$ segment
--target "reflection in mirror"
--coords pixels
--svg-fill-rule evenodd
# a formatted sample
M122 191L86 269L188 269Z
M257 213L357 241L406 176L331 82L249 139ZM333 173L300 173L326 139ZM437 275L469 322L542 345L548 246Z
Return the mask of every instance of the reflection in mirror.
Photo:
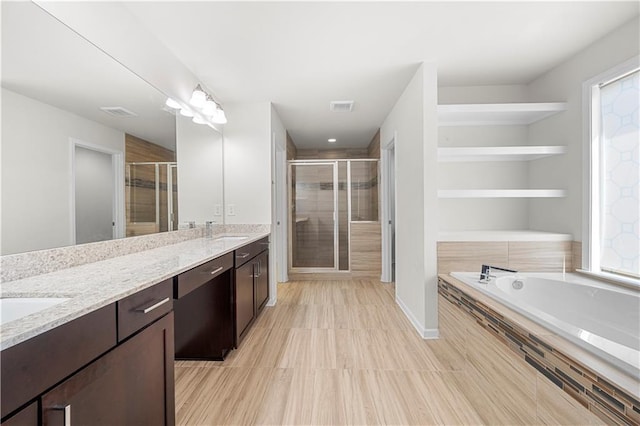
M218 224L223 224L224 207L223 202L223 139L221 134L207 125L195 124L189 119L177 114L176 131L177 154L180 166L178 170L178 177L180 184L178 195L181 223L194 222L199 225L211 220Z
M2 164L2 228L1 255L154 232L175 229L178 221L175 143L175 116L164 109L164 95L31 2L1 2L2 58ZM101 158L107 174L110 166L114 176L106 187L105 208L111 212L92 212L84 207L96 208L97 202L85 195L95 195L97 186L89 186L98 168L84 164L89 150L94 161ZM112 231L98 231L90 222L103 215Z

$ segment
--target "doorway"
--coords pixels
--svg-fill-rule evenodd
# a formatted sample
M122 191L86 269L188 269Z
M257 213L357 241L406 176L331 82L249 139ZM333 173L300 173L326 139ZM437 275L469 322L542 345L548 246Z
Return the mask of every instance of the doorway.
M122 216L119 212L122 206L121 199L122 192L121 187L122 182L121 171L122 153L110 151L105 149L78 142L72 142L73 186L72 197L72 228L74 244L79 244L109 240L123 236L122 227Z
M381 282L395 282L395 199L396 195L395 178L395 136L386 146L381 149L381 175L383 183L382 188L382 270Z

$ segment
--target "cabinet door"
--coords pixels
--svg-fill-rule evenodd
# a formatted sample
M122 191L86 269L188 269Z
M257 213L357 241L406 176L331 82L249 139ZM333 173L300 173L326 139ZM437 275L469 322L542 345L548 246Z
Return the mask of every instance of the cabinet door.
M173 360L173 313L170 313L150 326L87 366L47 393L42 396L42 419L44 425L90 425L94 426L107 425L175 425L174 377Z
M256 316L260 313L268 301L269 295L269 260L268 251L259 255L256 259L257 267L257 271L255 275L256 310Z
M247 331L249 326L253 320L255 311L254 306L254 274L255 264L253 260L236 269L235 286L235 290L236 346L237 347Z
M233 348L234 341L232 307L232 294L231 271L227 271L187 294L174 302L175 320L175 353L176 359L203 359L222 360L229 350Z
M1 426L38 426L38 402L33 402L28 406L24 408L15 414L11 417L1 422Z

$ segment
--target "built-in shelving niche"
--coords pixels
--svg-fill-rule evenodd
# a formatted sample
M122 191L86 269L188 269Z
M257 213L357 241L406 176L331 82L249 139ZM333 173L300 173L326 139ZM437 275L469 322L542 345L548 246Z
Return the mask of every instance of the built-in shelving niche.
M484 163L481 168L484 172L478 172L478 167L457 165L455 170L461 173L469 170L472 185L466 187L444 180L448 174L442 174L439 192L441 215L446 228L440 230L439 241L498 241L503 240L554 241L571 240L571 235L527 229L509 229L514 223L525 224L527 199L554 199L566 197L567 190L559 188L526 188L513 188L515 177L509 174L527 167L528 162L565 154L568 148L563 145L530 145L528 139L519 138L506 147L502 142L492 146L489 134L504 126L527 126L566 110L567 103L554 102L548 103L459 104L438 106L439 127L458 127L481 126L488 127L486 132L482 128L465 130L450 146L439 146L437 159L443 168L445 163ZM504 185L495 184L499 167L493 162L513 162L514 166L500 169ZM486 224L488 229L464 230ZM489 173L493 173L492 178L487 177ZM493 221L490 217L499 218Z

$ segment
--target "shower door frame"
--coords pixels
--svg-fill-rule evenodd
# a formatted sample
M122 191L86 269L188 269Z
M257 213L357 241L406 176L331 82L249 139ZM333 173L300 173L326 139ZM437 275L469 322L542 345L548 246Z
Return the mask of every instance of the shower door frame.
M292 228L288 233L289 270L292 272L311 273L316 272L348 272L348 270L342 271L339 270L339 228L338 211L338 195L339 191L338 184L338 160L289 160L287 177L288 187L288 210L287 219L293 226L293 208L294 204L292 186L292 170L293 166L305 165L312 166L332 166L333 186L333 244L334 250L333 263L333 267L293 267L293 237L294 231ZM350 209L350 201L348 198L348 209Z
M154 166L155 172L155 222L135 222L138 223L153 223L158 226L160 226L160 167L164 166L166 171L167 180L166 184L167 200L167 232L177 230L177 226L174 228L174 223L175 219L173 211L173 196L174 184L172 171L177 168L177 162L129 162L125 164L126 174L130 179L131 173L131 166L150 165ZM130 206L130 200L131 194L128 190L126 196L128 199L126 204Z

